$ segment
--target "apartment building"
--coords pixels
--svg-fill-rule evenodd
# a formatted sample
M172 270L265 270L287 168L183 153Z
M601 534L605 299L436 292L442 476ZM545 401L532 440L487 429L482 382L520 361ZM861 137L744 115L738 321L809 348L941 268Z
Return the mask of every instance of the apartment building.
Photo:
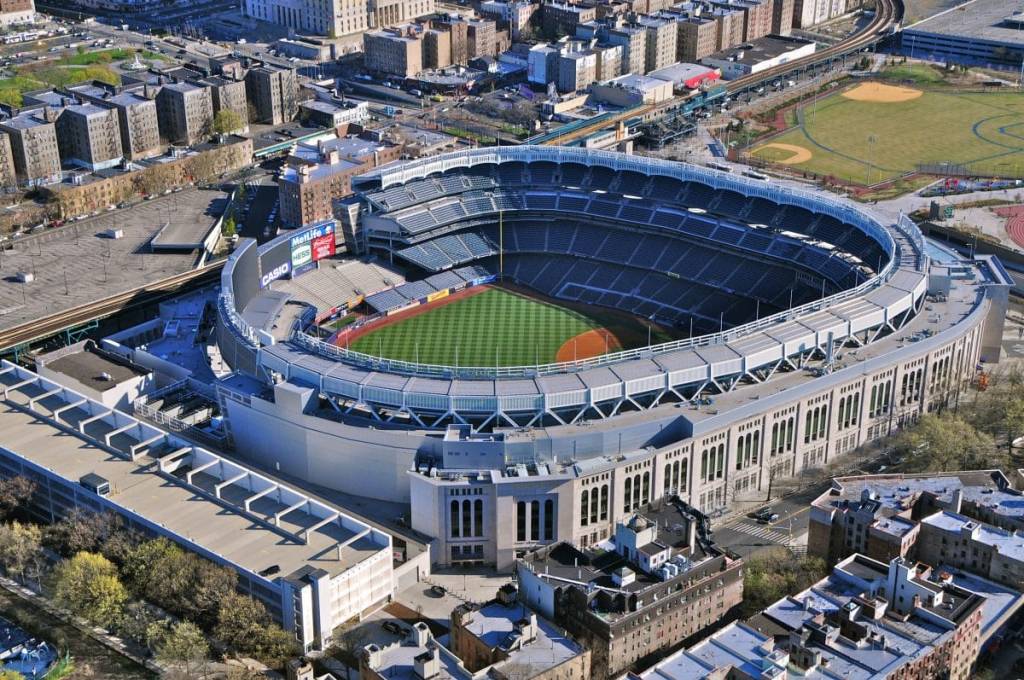
M717 29L716 42L716 51L725 50L743 43L744 17L743 13L733 8L717 7L704 14L714 21Z
M497 21L501 27L507 27L513 40L519 40L524 32L529 30L531 21L540 8L538 3L521 0L486 0L480 3L479 10L481 15Z
M517 563L521 599L544 616L562 626L591 652L592 677L598 679L619 676L639 660L674 645L724 618L731 609L742 601L742 561L720 552L708 539L707 518L684 504L677 502L635 514L616 526L612 541L590 551L561 542L527 554Z
M596 9L592 6L585 6L556 0L542 5L541 15L542 29L549 36L555 38L575 35L577 25L596 20Z
M231 110L241 118L241 126L229 132L236 133L247 133L249 129L249 106L245 79L220 76L210 76L198 79L198 83L210 89L214 116L222 110Z
M799 28L808 28L842 15L847 12L847 0L794 0L793 17L793 26Z
M586 89L590 84L596 81L597 67L597 55L593 50L585 50L565 53L558 56L558 70L557 87L560 92L574 92Z
M496 23L489 20L468 20L467 25L467 34L470 59L482 57L494 56L498 53L496 39Z
M7 189L11 189L17 187L17 178L14 163L13 153L9 134L5 133L0 133L0 188Z
M771 33L774 10L774 0L712 0L709 4L711 8L741 13L743 29L740 41L746 42L755 40Z
M690 16L677 19L677 59L682 62L693 63L715 52L718 48L718 25L716 21L702 16Z
M332 201L351 194L351 177L399 158L400 147L354 136L336 138L329 134L309 141L300 142L290 155L279 179L281 219L285 226L298 227L333 219Z
M678 32L675 21L664 18L652 16L642 17L636 19L636 24L644 29L646 33L644 69L640 75L669 66L677 61L677 38Z
M156 96L157 113L161 135L173 144L190 146L204 140L212 133L213 112L212 95L209 87L197 85L191 82L178 81L163 84Z
M1021 605L1021 594L954 570L937 570L897 558L885 563L855 553L836 566L830 575L802 592L777 601L747 622L734 622L696 645L672 655L638 675L630 675L630 680L689 680L693 678L831 678L856 677L865 680L930 680L936 678L968 680L981 649L998 635Z
M296 73L294 69L280 67L269 65L264 65L250 69L246 74L245 85L248 101L255 111L255 119L248 121L279 125L294 119L298 111L298 99L299 87Z
M920 519L920 534L915 544L917 559L929 564L946 565L974 574L1014 589L1024 589L1024 531L1014 531L993 527L958 513L942 510Z
M156 101L156 88L150 86L128 89L114 87L95 80L93 83L69 87L68 92L87 102L116 111L118 120L123 156L129 160L137 160L159 155L162 149Z
M411 78L423 70L423 35L413 25L391 29L366 32L363 37L364 55L364 62L367 69L373 72L406 78Z
M42 107L21 112L5 120L0 120L0 131L7 133L10 141L12 158L18 183L22 185L46 184L61 181L61 162L56 132L57 111L49 107Z
M622 74L628 73L641 74L646 73L647 49L648 34L644 27L624 25L609 29L607 33L607 41L614 45L622 45Z
M60 112L56 125L58 148L63 162L94 171L114 167L122 161L123 155L117 111L90 103L68 105Z
M422 65L424 69L435 69L444 68L453 64L452 55L451 32L431 28L423 31L423 44Z
M35 16L35 9L34 0L0 0L0 26L9 26L17 24L29 23L33 21Z
M794 18L795 0L774 0L771 33L778 35L790 35L794 22Z
M615 78L622 75L623 47L620 45L600 44L596 44L591 47L597 58L595 80L599 82Z

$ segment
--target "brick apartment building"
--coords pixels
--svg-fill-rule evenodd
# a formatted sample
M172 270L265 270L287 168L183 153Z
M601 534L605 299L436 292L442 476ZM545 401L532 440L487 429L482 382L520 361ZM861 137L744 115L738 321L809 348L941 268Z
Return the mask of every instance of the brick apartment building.
M93 83L69 87L68 92L87 102L115 111L118 119L123 156L130 160L137 160L159 155L162 150L156 102L156 89L148 86L129 89L116 87L95 80Z
M173 144L191 146L203 140L210 135L213 118L213 107L210 89L190 82L179 81L163 84L156 96L156 102L160 133Z
M56 132L57 111L48 106L22 112L0 122L0 130L7 133L11 146L11 152L16 175L19 184L44 184L59 181L61 177L61 162Z
M56 129L60 155L64 162L69 163L92 170L98 170L116 166L123 158L122 146L117 111L90 103L69 105L62 110L57 120Z
M259 122L274 125L279 125L294 119L298 112L299 86L295 70L275 66L263 65L249 70L245 77L245 85L248 101L255 111L255 119L248 122Z

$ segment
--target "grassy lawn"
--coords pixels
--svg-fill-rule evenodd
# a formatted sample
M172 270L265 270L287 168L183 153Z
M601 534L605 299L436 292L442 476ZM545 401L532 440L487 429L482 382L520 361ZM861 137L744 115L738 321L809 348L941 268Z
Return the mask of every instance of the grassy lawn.
M578 312L500 289L493 288L481 293L446 305L382 328L359 338L350 345L352 350L403 360L437 364L468 366L510 366L553 362L560 346L577 334L604 326L601 321Z
M910 81L919 85L937 85L945 82L945 76L942 69L928 64L916 63L904 63L884 68L880 74L883 79L899 81Z
M101 63L109 63L115 61L133 60L136 50L116 49L105 50L90 52L86 52L65 57L60 60L61 64L69 66L86 66ZM160 54L149 51L143 51L140 55L140 59L151 60L158 60L162 58Z
M1024 98L1016 93L957 93L949 91L925 91L920 97L906 101L884 103L852 100L837 94L802 109L803 124L770 139L765 143L789 144L809 149L812 159L789 166L793 170L831 176L861 184L874 184L915 170L919 163L951 163L967 165L978 175L1010 176L1024 174ZM785 157L779 149L753 147L753 153L769 161ZM917 73L928 66L909 65L897 68Z
M0 79L0 102L20 107L23 102L22 94L29 91L54 87L62 87L97 80L114 85L120 84L121 80L120 76L101 62L97 62L87 65L53 65L31 66L19 68L13 76Z

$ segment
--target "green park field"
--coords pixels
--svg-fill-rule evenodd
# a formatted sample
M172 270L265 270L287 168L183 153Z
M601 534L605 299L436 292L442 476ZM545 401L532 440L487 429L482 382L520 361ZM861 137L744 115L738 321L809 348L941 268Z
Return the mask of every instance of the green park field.
M967 166L971 173L981 176L1021 177L1024 173L1024 96L1015 92L960 92L950 89L917 89L918 81L899 87L877 83L863 83L797 108L794 127L755 144L750 151L755 158L784 165L793 171L833 177L841 181L864 185L875 184L918 169L919 164L953 164Z
M466 366L513 366L569 360L597 355L620 348L646 342L646 330L639 321L628 323L613 313L605 314L604 309L587 314L502 288L489 288L480 293L459 299L374 329L352 341L349 349L373 355L423 363ZM655 341L664 338L656 331Z

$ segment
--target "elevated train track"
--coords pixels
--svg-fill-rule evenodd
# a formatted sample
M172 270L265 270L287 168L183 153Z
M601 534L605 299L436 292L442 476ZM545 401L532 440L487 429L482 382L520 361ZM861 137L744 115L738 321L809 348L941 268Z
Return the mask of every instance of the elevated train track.
M903 0L877 0L875 14L871 22L858 32L841 42L810 55L752 74L725 83L725 93L731 96L751 91L771 81L849 56L886 38L902 18L904 10ZM579 127L564 134L549 133L548 138L537 143L548 145L565 145L622 122L639 119L645 123L673 113L685 104L676 98L668 102L657 105L645 105L620 112L612 116L604 116L592 124Z

